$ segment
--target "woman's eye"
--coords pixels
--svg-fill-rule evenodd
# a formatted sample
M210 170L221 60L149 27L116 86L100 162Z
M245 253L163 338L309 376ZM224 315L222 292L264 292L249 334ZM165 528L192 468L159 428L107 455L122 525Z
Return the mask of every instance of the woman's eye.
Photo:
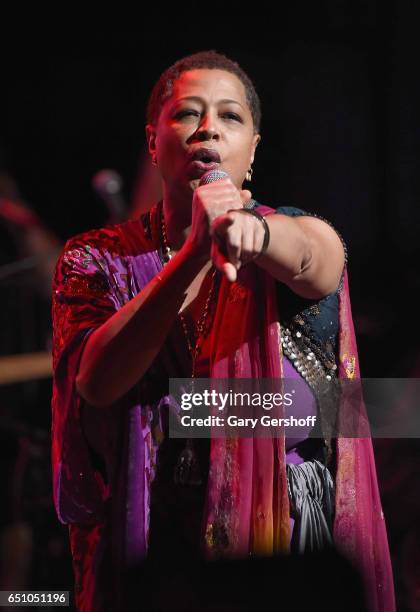
M189 117L199 117L202 115L199 111L191 109L186 109L178 112L175 116L177 120ZM234 121L243 122L240 116L233 112L226 112L221 114L222 118Z
M241 122L242 120L240 116L235 113L231 112L225 112L223 116L228 119L237 121Z
M197 111L193 110L189 109L191 110L185 110L181 111L176 114L176 119L181 119L185 117L192 116L197 117L195 116L199 116L200 113Z

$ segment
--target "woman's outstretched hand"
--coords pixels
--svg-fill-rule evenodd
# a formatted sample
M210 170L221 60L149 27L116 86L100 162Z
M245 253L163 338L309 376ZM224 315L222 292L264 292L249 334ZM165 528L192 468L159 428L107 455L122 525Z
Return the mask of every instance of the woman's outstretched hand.
M241 266L255 259L261 252L263 246L265 234L263 226L260 221L250 214L241 213L239 208L239 212L231 211L219 216L212 222L211 233L213 238L211 250L211 256L215 267L224 273L231 282L237 281L237 273ZM245 202L250 199L247 195ZM241 192L249 194L251 192Z
M229 177L197 188L194 192L192 204L192 221L191 230L187 242L192 244L197 255L209 254L216 268L220 271L232 282L236 280L238 271L242 265L253 259L260 253L264 239L264 230L261 223L251 215L238 213L251 198L251 192L247 190L238 190Z

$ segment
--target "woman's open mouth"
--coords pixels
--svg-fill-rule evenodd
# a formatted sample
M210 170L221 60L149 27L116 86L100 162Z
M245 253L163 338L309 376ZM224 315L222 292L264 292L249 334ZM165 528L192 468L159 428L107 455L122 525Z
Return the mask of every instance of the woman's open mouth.
M190 157L190 166L193 174L194 174L193 178L199 178L203 173L219 168L221 160L219 153L214 149L210 149L202 147L193 151Z
M200 170L207 171L212 170L217 168L221 165L220 164L216 162L208 161L195 160L191 162L192 166Z

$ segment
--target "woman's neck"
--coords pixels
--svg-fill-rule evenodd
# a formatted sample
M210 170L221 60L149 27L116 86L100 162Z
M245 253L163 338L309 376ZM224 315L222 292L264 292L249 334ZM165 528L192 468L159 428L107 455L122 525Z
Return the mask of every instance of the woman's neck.
M168 245L175 252L181 249L187 238L191 229L191 219L192 193L186 194L175 194L165 190L163 198L163 212L166 230Z

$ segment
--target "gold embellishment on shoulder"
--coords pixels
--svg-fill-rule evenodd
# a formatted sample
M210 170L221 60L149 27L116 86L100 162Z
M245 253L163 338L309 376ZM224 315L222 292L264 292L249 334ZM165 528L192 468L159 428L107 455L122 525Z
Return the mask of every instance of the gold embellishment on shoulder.
M352 379L354 378L356 369L356 360L355 356L349 356L351 355L344 354L342 361L343 364L345 369L347 378Z

